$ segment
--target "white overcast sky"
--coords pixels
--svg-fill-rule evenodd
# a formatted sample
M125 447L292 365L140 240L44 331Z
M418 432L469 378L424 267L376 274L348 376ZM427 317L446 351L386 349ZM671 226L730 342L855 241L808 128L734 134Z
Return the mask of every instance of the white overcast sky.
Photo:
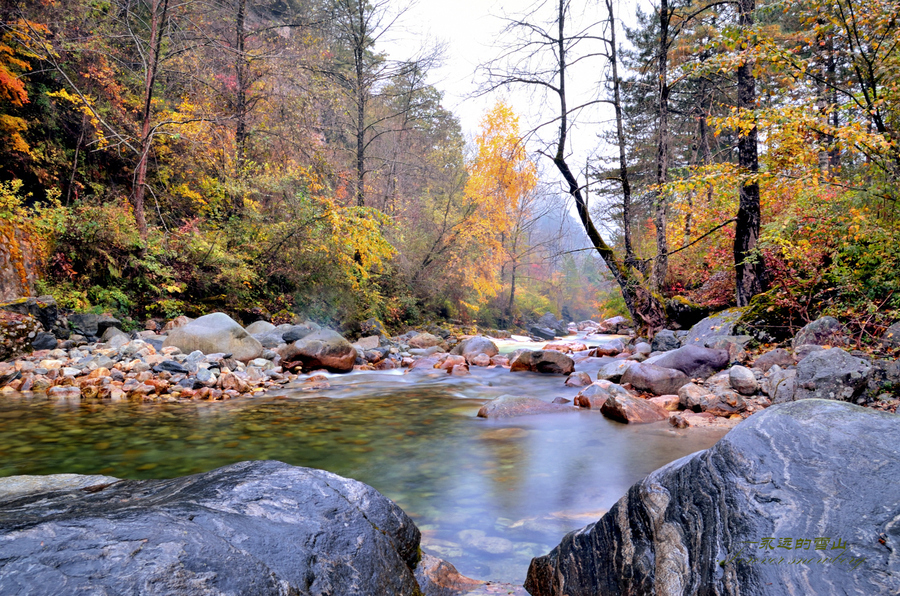
M444 93L444 105L459 117L464 132L470 139L477 134L479 121L500 95L504 97L522 117L523 128L536 125L550 114L555 114L555 105L544 105L522 89L507 91L490 96L475 98L471 97L477 89L476 69L479 65L498 55L504 21L500 17L504 15L515 16L526 11L540 0L417 0L404 16L396 32L388 35L379 49L388 52L393 59L409 58L426 39L446 43L446 52L443 65L431 74L429 82ZM584 161L597 145L596 135L608 113L585 114L585 125L572 136L577 140L575 163ZM599 64L593 63L591 72L586 72L576 81L570 76L569 85L573 92L586 96L596 91ZM634 21L636 0L625 0L617 3L618 18L629 23ZM595 0L585 0L582 4L588 6L597 18L602 18L601 3ZM646 10L650 8L649 0L642 0ZM623 31L619 27L618 36L624 38Z

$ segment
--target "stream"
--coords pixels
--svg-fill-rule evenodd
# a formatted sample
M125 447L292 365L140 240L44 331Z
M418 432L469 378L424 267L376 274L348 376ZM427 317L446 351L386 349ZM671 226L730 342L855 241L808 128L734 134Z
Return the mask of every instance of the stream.
M229 463L252 459L274 459L297 465L321 468L370 484L402 507L422 530L422 548L453 563L464 576L522 584L531 558L548 552L568 532L597 520L633 483L660 466L717 442L724 431L675 430L664 423L634 426L609 421L596 411L584 410L495 421L481 420L474 415L485 401L506 394L573 398L579 389L564 386L565 377L473 367L469 377L452 377L441 371L390 371L331 376L331 388L312 392L289 387L277 393L222 402L151 403L48 400L44 395L8 397L0 401L0 475L71 473L111 475L122 478L166 478L206 471Z

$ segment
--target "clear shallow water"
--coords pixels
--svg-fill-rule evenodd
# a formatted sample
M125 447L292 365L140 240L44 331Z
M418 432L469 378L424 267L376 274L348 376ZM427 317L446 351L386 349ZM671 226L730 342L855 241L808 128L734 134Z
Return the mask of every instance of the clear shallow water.
M522 583L531 558L549 551L566 533L598 519L632 484L651 471L675 459L712 445L723 433L675 431L663 425L628 426L609 421L597 412L583 411L488 422L474 416L483 401L507 393L551 398L558 395L572 398L578 390L563 386L564 377L473 368L473 375L461 379L431 372L355 374L331 379L332 389L311 393L288 389L279 395L214 403L163 404L60 402L38 397L0 400L0 475L65 473L106 474L124 478L163 478L205 471L229 463L251 459L277 459L291 464L321 468L366 482L397 502L423 530L423 548L454 563L462 573L476 578Z

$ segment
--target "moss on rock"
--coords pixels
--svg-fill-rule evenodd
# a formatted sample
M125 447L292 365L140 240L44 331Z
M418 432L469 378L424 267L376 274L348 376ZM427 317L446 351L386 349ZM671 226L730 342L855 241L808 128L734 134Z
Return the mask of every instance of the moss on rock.
M761 343L781 343L792 337L796 329L804 323L787 307L779 304L773 290L753 297L736 323L733 332L737 335L749 335Z

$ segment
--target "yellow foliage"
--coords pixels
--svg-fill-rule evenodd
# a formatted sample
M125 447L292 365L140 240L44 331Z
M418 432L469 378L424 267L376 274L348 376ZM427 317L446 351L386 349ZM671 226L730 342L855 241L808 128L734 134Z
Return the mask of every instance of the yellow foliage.
M458 241L475 244L478 248L479 258L463 266L461 271L467 284L476 292L479 301L495 296L500 289L499 270L506 257L502 238L511 231L518 210L524 198L535 189L537 181L536 167L528 158L520 137L519 119L508 105L500 100L482 119L480 133L476 140L477 156L466 166L469 176L465 188L465 195L471 214L460 229Z

